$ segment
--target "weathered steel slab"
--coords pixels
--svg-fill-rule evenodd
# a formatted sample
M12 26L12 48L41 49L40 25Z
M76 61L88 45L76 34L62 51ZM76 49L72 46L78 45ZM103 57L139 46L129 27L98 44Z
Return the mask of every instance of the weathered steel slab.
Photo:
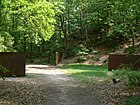
M140 55L123 55L111 54L109 55L108 70L113 70L114 68L114 70L119 68L122 64L124 64L134 66L132 67L136 70L140 69Z

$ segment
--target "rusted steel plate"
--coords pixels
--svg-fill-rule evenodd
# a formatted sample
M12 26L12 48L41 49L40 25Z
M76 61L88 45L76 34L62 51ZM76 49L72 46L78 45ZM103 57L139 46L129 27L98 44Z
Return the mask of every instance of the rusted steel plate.
M122 65L127 65L134 66L132 67L136 70L140 69L140 55L123 55L111 54L109 55L108 70L110 70L115 69L113 70L117 69Z
M25 53L11 52L0 52L0 65L8 69L10 71L5 73L0 72L0 75L5 76L25 76L25 66L26 58Z

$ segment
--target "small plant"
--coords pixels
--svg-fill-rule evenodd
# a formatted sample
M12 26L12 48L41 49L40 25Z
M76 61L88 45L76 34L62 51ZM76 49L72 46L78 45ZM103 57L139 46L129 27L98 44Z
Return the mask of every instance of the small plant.
M4 67L0 65L0 71L1 73L5 73L9 71L10 70L8 70ZM1 77L4 81L6 79L4 77L0 75L0 79Z
M126 48L124 52L128 54L134 54L138 52L139 51L139 47L135 46L131 46L127 48Z
M133 65L131 64L121 64L119 67L119 69L128 70L132 70L133 69Z
M81 57L77 59L77 62L83 62L87 60L86 57L82 56L79 56Z
M130 87L139 86L140 86L140 72L133 71L129 73L128 72L128 77L129 83L128 83Z
M96 50L94 50L90 53L95 54L99 54L100 52Z
M88 49L82 44L81 44L77 47L76 51L77 55L81 55L80 56L84 55L88 55L89 51L89 49Z
M0 65L0 72L5 73L9 71L10 70L8 70L3 66Z
M34 75L26 75L25 78L27 78L32 79L37 77Z

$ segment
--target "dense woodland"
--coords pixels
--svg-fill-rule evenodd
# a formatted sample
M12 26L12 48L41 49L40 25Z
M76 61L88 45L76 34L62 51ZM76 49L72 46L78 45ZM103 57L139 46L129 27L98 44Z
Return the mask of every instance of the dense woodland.
M27 104L36 105L88 105L140 105L140 72L135 70L134 65L139 63L140 59L133 63L120 65L117 70L108 71L108 68L106 64L108 61L108 54L114 52L120 54L120 49L123 49L122 53L129 54L139 54L138 59L140 54L140 0L0 0L0 52L25 52L27 59L26 72L26 76L17 78L13 71L20 72L14 68L12 70L2 65L0 65L0 104L7 105L29 105ZM77 57L76 65L75 62L66 63L60 62L65 65L51 66L58 63L56 54L60 55L63 60L72 60ZM20 63L10 65L13 61L6 58L6 63L11 69L14 65L22 67ZM10 72L14 74L10 74L15 78L8 78L2 75L1 74ZM45 65L28 65L31 63L42 64L47 64ZM103 104L98 104L101 100ZM89 103L95 100L95 103ZM127 47L123 48L125 44ZM8 60L12 62L7 63ZM79 63L79 62L86 63L84 64ZM90 65L84 65L86 64L92 64ZM25 69L24 74L25 76Z
M53 61L56 50L64 54L66 58L70 57L79 53L79 51L84 50L84 53L90 52L95 47L102 46L106 47L115 48L119 45L131 39L134 47L136 39L140 36L140 0L15 0L0 0L0 51L7 52L26 52L28 58L32 58L48 56L50 53Z

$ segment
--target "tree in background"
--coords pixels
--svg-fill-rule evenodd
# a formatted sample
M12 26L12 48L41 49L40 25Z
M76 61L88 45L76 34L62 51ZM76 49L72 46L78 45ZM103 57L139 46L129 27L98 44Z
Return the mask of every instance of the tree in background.
M12 37L14 38L14 48L17 50L26 52L26 50L30 48L31 51L33 43L34 44L39 46L42 40L45 41L50 39L54 32L54 26L55 22L56 22L54 17L55 17L54 5L53 4L48 2L45 0L32 0L34 1L23 0L11 1L13 0L6 1L8 0L2 0L1 3L1 24L0 28L2 33L3 31L7 33ZM7 37L8 35L4 36ZM30 47L29 46L30 43Z
M140 21L140 5L139 0L47 0L49 1L43 0L16 0L18 1L10 0L1 0L0 5L0 16L1 20L0 23L0 30L1 44L0 46L3 51L12 51L12 49L19 51L23 51L28 53L30 58L33 54L34 57L48 55L48 53L51 53L53 58L51 59L55 59L54 55L56 51L64 53L67 57L75 55L78 52L77 49L92 49L92 47L96 47L101 45L109 47L116 47L121 43L130 39L132 39L133 45L135 44L135 39L139 37ZM5 43L9 41L11 43Z

